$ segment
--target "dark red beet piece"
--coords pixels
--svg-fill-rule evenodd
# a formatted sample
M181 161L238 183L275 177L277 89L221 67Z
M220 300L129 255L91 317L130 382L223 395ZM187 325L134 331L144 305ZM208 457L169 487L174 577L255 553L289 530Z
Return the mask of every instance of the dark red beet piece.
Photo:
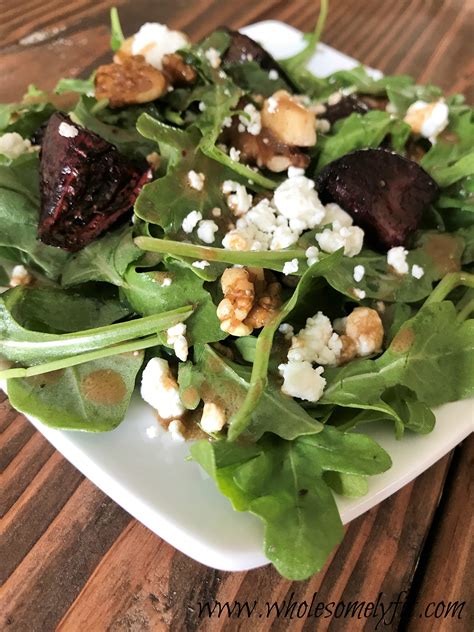
M334 202L338 204L353 217L355 223L363 228L376 247L388 248L405 244L408 237L419 226L424 209L435 200L438 194L438 187L434 180L416 163L390 151L381 148L354 151L328 164L322 171L317 180L317 186L322 203Z
M237 31L224 27L219 28L227 33L230 37L230 45L223 55L222 59L224 70L226 65L241 64L246 62L250 59L256 62L262 68L267 71L276 70L281 78L294 90L296 90L295 86L284 70L270 54L258 43L249 37Z
M358 113L363 114L367 113L370 109L366 103L358 98L354 95L350 95L346 96L342 96L338 102L332 105L326 105L326 111L319 116L328 120L332 124L341 119L347 117L353 113Z
M151 179L151 170L137 167L119 153L116 147L92 132L76 125L63 113L55 113L50 118L42 140L40 171L41 210L38 230L39 238L45 243L73 252L84 247L130 211L143 185ZM61 124L68 124L71 134L62 135L59 130Z

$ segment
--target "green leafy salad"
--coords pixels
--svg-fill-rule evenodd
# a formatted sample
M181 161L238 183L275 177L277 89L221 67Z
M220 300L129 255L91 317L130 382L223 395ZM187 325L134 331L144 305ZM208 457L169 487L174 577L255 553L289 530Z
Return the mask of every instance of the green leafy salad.
M202 466L237 511L249 511L264 521L264 553L283 576L301 580L320 570L344 533L334 494L356 497L368 492L368 478L390 469L390 456L364 432L365 423L380 422L390 425L399 440L409 433L429 434L435 423L432 407L473 395L474 291L474 114L461 95L444 96L435 85L418 85L408 76L382 76L358 67L320 78L305 69L318 43L328 7L324 1L318 23L299 54L277 62L257 41L222 27L197 44L161 24L147 23L125 40L116 11L112 10L112 59L86 79L62 79L51 96L31 85L22 102L0 105L0 307L0 374L13 407L55 428L93 432L111 431L124 420L134 388L154 410L158 421L178 442L188 439L191 458Z

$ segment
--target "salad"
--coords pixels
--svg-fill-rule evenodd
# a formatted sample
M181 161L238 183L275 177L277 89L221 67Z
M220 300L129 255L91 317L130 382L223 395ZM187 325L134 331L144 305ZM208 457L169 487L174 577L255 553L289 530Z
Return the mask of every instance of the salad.
M302 580L319 571L344 534L334 495L359 496L367 493L369 477L391 468L390 455L363 431L367 423L387 423L400 440L407 433L429 434L435 423L432 407L474 394L474 274L474 114L461 95L444 96L435 85L418 85L408 76L380 76L359 67L319 78L305 68L319 41L328 7L324 0L318 22L301 53L278 62L257 43L241 33L222 27L197 44L162 24L146 23L132 37L124 38L116 9L111 10L113 58L88 79L62 78L51 96L32 85L21 102L0 105L0 309L0 374L14 408L56 428L92 432L112 431L124 420L134 388L156 412L157 421L178 441L189 439L190 458L202 466L236 510L252 512L265 523L265 554L283 576Z

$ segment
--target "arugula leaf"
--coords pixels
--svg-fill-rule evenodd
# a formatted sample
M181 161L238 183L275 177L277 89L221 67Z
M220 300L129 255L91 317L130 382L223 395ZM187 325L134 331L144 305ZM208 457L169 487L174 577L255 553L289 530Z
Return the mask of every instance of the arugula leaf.
M179 385L183 391L191 384L204 401L212 401L224 408L227 418L231 418L241 407L250 389L251 372L249 368L224 359L207 345L205 345L197 351L191 379L185 374L183 383ZM259 401L252 410L243 437L246 441L256 441L266 432L270 432L289 440L304 434L311 434L322 431L323 426L315 420L293 399L282 394L279 385L269 382ZM180 375L180 380L184 377Z
M54 89L54 92L59 95L69 92L74 92L78 94L89 96L93 96L95 90L94 79L94 75L93 75L87 79L73 78L63 78L59 80Z
M294 72L305 65L315 53L322 34L328 13L329 4L328 0L320 0L320 10L316 24L314 29L307 39L307 42L305 46L301 51L289 58L279 61L288 72Z
M39 241L37 237L37 231L39 216L39 185L38 181L39 161L36 153L29 153L21 156L8 165L0 165L0 248L7 247L9 255L8 259L13 263L20 263L40 271L49 278L54 280L58 278L63 267L70 255L61 249L46 245Z
M267 557L284 577L295 580L305 579L321 569L330 553L343 537L343 528L333 495L324 477L324 472L339 472L343 474L362 476L378 474L388 469L391 464L389 455L369 437L358 434L346 434L327 426L320 433L298 437L291 442L267 435L255 445L246 446L219 441L215 442L200 441L191 446L191 455L215 480L221 492L229 498L237 511L249 511L262 519L265 525L264 548Z
M209 292L204 287L204 281L192 272L189 267L176 260L168 260L164 270L138 272L134 266L130 267L124 277L125 283L121 291L124 298L134 311L145 316L162 313L189 305L193 305L194 310L192 315L186 323L187 327L186 336L190 344L217 341L224 338L228 335L221 330L219 320L216 314L216 307ZM162 285L165 277L171 279L171 285Z
M24 138L30 138L33 134L51 115L56 109L49 101L46 93L37 89L32 83L28 88L27 92L20 103L0 104L0 133L13 132L17 132Z
M233 80L237 85L250 94L258 94L264 96L265 98L269 97L279 90L285 90L292 93L292 87L280 76L275 79L270 79L268 71L263 69L256 61L247 61L242 63L226 64L226 72Z
M19 324L15 319L13 315L16 303L22 298L22 293L15 288L4 293L0 298L0 353L5 359L26 364L36 364L51 360L59 359L89 351L105 348L118 343L142 337L165 330L174 325L185 320L192 312L192 307L184 307L172 311L115 324L93 328L66 334L52 334L39 331L29 330Z
M130 310L119 301L115 293L104 288L78 292L45 287L23 287L19 286L10 291L8 301L12 318L22 327L29 330L48 333L69 333L104 326L122 319L130 315Z
M16 410L33 416L46 425L57 428L98 432L109 431L118 426L125 416L135 384L136 376L143 362L143 352L136 351L99 359L50 373L32 377L8 380L7 385L8 398Z
M317 171L321 170L325 165L349 152L361 149L379 146L388 134L394 136L397 150L402 151L410 132L409 126L402 121L393 117L389 113L376 110L363 114L354 113L335 124L333 133L320 137L316 149L318 153Z
M65 266L61 276L61 283L64 287L68 287L89 281L104 281L120 287L125 284L124 276L129 265L141 257L143 253L133 242L133 226L124 226L109 233L90 244L71 257Z
M448 301L426 303L414 317L404 323L386 351L378 359L354 361L344 367L325 370L327 386L320 403L357 408L372 408L396 416L396 411L382 399L384 393L389 387L404 386L416 393L416 399L430 407L468 397L474 393L472 377L474 373L474 320L459 322L454 305Z
M450 121L447 129L450 135L442 134L421 160L421 166L428 171L441 187L446 187L465 177L472 177L474 173L474 109L463 110L459 115L450 115ZM451 141L454 137L455 142Z

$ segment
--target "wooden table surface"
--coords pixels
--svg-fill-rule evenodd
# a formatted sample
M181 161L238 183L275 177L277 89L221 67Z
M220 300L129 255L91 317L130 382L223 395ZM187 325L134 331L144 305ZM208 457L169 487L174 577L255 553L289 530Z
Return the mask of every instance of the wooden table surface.
M229 573L207 568L181 554L128 515L56 452L32 426L0 397L0 468L2 475L0 561L1 580L0 630L15 632L72 632L170 630L174 632L236 630L328 630L355 632L362 630L456 631L472 630L472 556L469 562L472 497L469 489L474 442L471 438L385 502L350 524L340 547L321 573L305 583L284 580L270 567L249 572ZM308 31L316 17L316 3L308 0L241 0L229 3L224 0L163 0L159 2L98 0L5 0L2 10L0 46L0 103L19 98L29 82L50 90L60 76L86 74L111 56L108 47L108 8L118 4L126 34L131 34L145 21L162 21L187 32L197 39L221 23L234 27L269 18L282 20ZM323 39L327 43L387 73L406 72L425 82L431 79L449 92L462 91L474 102L472 43L474 0L333 0ZM321 602L375 601L381 592L386 606L399 595L404 604L377 626L378 618L292 618L199 617L199 603L288 600L311 601L314 592ZM434 603L467 602L454 618L434 617ZM427 606L430 617L422 616Z

